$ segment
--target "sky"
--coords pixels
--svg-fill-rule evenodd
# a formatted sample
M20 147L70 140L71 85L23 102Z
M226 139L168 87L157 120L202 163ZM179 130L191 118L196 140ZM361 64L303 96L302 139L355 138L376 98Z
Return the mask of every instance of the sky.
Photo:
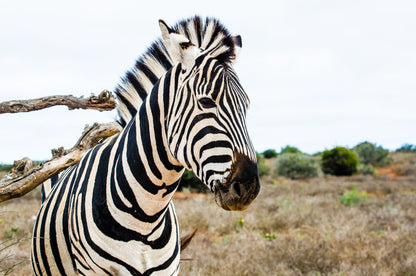
M250 98L251 104L247 117L249 133L258 152L271 148L278 150L287 145L292 145L307 153L313 153L337 146L352 147L363 141L369 141L393 150L406 143L416 144L416 6L416 2L399 0L337 1L332 0L302 1L226 1L145 1L50 1L14 1L0 0L0 101L35 98L44 96L72 94L76 96L98 94L105 89L112 91L124 74L160 33L157 20L162 19L171 25L182 19L195 15L216 17L234 34L241 34L243 46L235 68L242 84ZM113 121L117 116L116 111L106 112L78 110L70 111L65 107L53 107L42 111L14 114L0 114L0 163L9 163L27 156L34 160L45 160L51 157L50 150L61 146L72 148L86 124Z

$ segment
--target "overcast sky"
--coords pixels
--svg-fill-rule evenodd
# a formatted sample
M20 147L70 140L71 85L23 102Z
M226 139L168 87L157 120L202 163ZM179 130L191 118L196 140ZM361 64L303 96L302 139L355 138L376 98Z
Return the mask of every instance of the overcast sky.
M100 93L103 89L113 90L126 71L160 33L157 20L162 18L170 25L195 14L218 17L231 32L242 36L243 48L235 68L252 102L248 115L248 128L257 151L273 148L279 150L286 145L293 145L310 154L340 145L351 147L362 141L368 140L389 149L395 149L405 143L416 143L416 1L333 1L250 1L249 5L241 1L145 1L75 1L14 1L0 0L0 102L15 99L27 99L56 94L90 95ZM0 114L0 162L8 163L26 156L36 160L50 159L50 149L61 146L71 148L81 133L85 124L112 121L116 116L116 112L80 111L69 111L64 106L23 114Z

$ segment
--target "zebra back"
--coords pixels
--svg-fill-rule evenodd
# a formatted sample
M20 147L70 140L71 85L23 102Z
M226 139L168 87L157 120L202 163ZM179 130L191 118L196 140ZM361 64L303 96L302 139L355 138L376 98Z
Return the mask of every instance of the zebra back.
M134 117L147 95L159 79L163 75L174 65L172 59L167 51L163 39L157 39L136 62L134 67L126 73L120 84L114 89L118 100L118 112L120 117L119 122L123 127ZM181 21L172 27L172 30L188 38L192 44L204 50L218 50L216 57L219 62L226 64L235 59L235 37L231 36L228 30L216 19L210 18L206 18L204 22L199 15L191 18ZM238 43L241 47L241 41L239 37Z

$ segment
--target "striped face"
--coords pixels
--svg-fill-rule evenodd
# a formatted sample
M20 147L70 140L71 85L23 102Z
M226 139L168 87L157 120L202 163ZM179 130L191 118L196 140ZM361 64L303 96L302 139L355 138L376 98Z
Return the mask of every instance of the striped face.
M244 210L259 193L259 184L255 152L247 132L246 123L246 113L249 103L249 99L240 84L237 76L230 65L223 65L209 52L202 52L195 60L191 69L181 68L179 78L179 89L174 96L168 118L167 126L170 150L180 163L193 172L214 192L217 204L227 210Z
M164 22L160 20L160 25L166 49L173 62L177 85L170 97L170 107L165 121L169 146L174 157L186 168L193 171L215 194L216 203L221 207L227 210L243 210L254 200L260 189L255 152L247 132L246 123L246 111L249 104L249 100L232 68L232 63L241 47L241 38L228 36L226 40L221 36L209 39L203 39L198 48L184 36L169 28ZM226 43L215 43L215 41L226 41Z

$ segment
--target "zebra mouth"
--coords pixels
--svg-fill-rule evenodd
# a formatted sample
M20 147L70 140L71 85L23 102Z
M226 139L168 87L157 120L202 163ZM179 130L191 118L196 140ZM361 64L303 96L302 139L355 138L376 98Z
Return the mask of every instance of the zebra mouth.
M246 209L256 197L259 193L260 187L257 165L255 162L248 157L240 153L235 153L234 160L229 174L224 182L217 182L214 187L215 199L217 205L226 210L239 211Z
M217 184L214 191L215 197L215 201L217 205L225 210L230 211L241 211L246 209L256 197L259 192L259 182L255 180L245 184L237 182L233 182L229 185Z

